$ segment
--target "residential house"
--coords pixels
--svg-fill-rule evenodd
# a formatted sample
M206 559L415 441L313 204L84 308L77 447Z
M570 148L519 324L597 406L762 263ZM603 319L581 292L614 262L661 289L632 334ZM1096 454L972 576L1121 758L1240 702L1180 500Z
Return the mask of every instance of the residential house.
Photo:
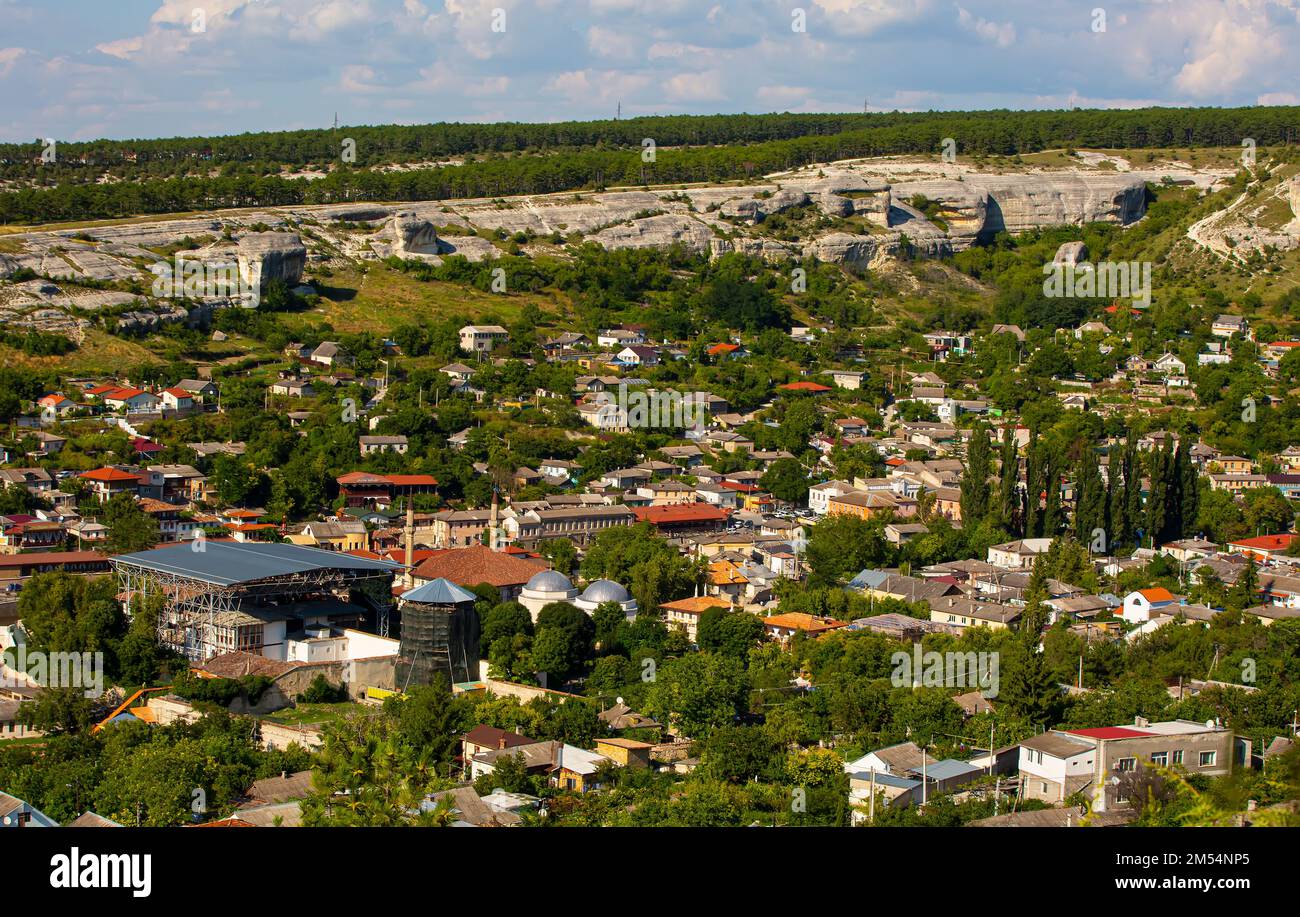
M504 327L497 325L467 325L459 330L459 342L462 350L472 353L483 353L492 351L498 344L509 340L509 332Z
M378 453L391 452L402 454L406 454L409 445L407 436L402 435L364 435L359 437L360 452L363 457Z

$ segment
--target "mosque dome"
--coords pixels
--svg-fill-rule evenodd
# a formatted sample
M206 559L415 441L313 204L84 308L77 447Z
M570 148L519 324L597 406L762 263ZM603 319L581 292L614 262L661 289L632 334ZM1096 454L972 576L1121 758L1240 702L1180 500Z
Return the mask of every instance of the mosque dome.
M550 593L568 595L575 591L569 578L557 571L547 570L535 574L527 583L525 587L530 593L546 594Z
M627 602L630 597L626 589L617 583L606 579L600 579L591 583L582 594L582 600L593 605L598 605L605 602L615 602L621 604Z

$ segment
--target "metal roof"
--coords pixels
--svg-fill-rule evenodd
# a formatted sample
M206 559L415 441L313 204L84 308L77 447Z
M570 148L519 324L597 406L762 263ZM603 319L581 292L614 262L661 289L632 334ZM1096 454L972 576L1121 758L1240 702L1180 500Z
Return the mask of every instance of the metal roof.
M403 601L432 605L451 605L477 601L477 596L444 578L437 578L406 592L401 597Z
M362 572L383 572L398 570L401 565L388 561L367 559L332 551L289 544L206 541L200 550L195 550L193 544L179 544L111 558L115 564L123 564L221 586L228 586L325 569L332 569Z
M932 764L928 764L926 768L926 776L931 779L940 780L981 772L982 769L963 761L952 759L944 759Z

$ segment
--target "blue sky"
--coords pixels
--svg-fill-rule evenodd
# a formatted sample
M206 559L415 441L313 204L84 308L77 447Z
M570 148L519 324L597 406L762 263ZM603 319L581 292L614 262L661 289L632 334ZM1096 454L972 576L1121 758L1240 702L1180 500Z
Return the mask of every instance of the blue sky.
M1300 0L647 0L0 0L0 140L123 138L232 133L328 126L337 111L341 124L588 119L612 116L621 100L624 115L681 113L1029 108L1281 104L1300 104ZM1105 30L1095 30L1098 8L1105 10ZM807 28L795 32L799 9Z

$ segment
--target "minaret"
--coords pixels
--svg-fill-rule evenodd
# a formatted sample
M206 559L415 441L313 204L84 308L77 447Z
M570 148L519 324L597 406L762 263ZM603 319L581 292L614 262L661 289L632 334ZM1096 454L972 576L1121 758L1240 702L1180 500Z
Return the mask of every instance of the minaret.
M489 549L494 552L498 551L498 512L499 508L498 499L499 488L494 485L493 488L489 528Z
M414 529L414 513L413 500L408 498L404 535L405 543L405 565L406 569L403 579L403 583L409 590L413 585Z

